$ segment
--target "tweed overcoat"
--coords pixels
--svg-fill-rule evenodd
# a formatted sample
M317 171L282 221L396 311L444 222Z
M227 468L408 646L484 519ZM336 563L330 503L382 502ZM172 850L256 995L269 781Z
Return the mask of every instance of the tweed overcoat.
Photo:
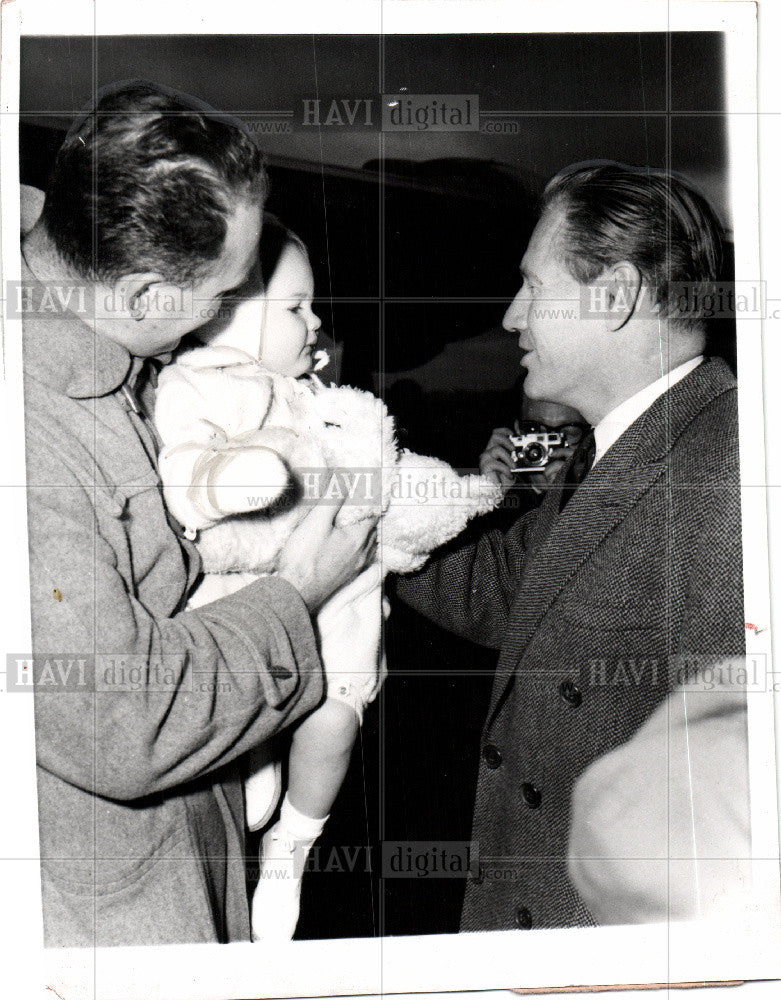
M397 592L408 603L439 624L474 641L500 650L489 710L483 730L473 828L481 868L467 884L461 930L586 926L595 922L567 877L566 860L571 790L578 776L591 762L630 737L666 696L671 685L700 664L745 653L736 383L725 362L709 358L659 398L613 443L560 513L561 475L537 510L521 517L506 534L494 530L462 545L452 545L418 574L398 580Z

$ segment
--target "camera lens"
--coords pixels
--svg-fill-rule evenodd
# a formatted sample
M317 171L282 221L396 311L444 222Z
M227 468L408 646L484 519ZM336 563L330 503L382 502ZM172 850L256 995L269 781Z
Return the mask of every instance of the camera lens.
M524 450L524 459L527 464L537 464L544 458L545 450L541 444L537 443L529 443Z

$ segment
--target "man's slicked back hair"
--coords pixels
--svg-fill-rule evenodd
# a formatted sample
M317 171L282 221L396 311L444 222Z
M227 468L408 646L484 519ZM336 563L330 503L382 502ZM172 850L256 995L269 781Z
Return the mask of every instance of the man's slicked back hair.
M198 100L145 81L116 84L101 91L95 104L73 124L57 156L42 215L42 221L61 258L80 275L93 280L110 281L132 273L153 272L176 284L200 280L222 252L229 217L238 198L263 203L267 193L267 178L259 148L238 121L220 115Z
M569 271L581 284L592 283L611 265L627 260L636 266L659 307L659 313L690 329L701 325L701 313L690 306L711 292L720 275L722 260L722 227L711 205L688 181L665 171L634 167L609 160L574 165L558 173L548 184L542 195L542 209L562 209L566 221L560 239L560 248Z

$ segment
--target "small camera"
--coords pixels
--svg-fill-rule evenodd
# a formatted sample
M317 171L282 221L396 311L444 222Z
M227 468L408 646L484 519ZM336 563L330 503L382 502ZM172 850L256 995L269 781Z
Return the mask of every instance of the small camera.
M510 440L513 450L512 454L513 472L539 471L545 469L551 459L551 449L567 446L563 433L542 431L531 431L518 436L511 436Z

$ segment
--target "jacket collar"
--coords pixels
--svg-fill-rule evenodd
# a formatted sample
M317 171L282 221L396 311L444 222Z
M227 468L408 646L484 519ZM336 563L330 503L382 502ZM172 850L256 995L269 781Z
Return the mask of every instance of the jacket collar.
M491 724L504 693L514 679L517 660L515 653L530 641L550 608L575 574L593 556L604 540L666 472L668 455L689 424L717 397L737 386L729 367L722 359L710 359L702 363L650 406L607 451L585 479L563 511L559 513L562 486L567 468L562 471L540 507L529 537L524 568L517 583L503 644L505 650L513 649L514 662L500 660L495 677L486 728Z
M594 468L594 473L602 466L609 470L631 468L643 464L664 461L680 436L701 411L720 395L736 388L736 381L726 362L720 358L709 358L661 395L640 415L608 449Z
M655 400L684 378L705 359L699 354L672 369L625 400L604 416L594 428L596 453L595 462L599 461L609 448L633 422L651 407Z
M143 363L142 358L133 358L125 347L94 332L73 310L51 303L51 293L38 281L23 256L22 261L22 281L24 288L24 343L23 360L25 375L71 398L82 399L98 397L112 393L127 380L135 376Z

